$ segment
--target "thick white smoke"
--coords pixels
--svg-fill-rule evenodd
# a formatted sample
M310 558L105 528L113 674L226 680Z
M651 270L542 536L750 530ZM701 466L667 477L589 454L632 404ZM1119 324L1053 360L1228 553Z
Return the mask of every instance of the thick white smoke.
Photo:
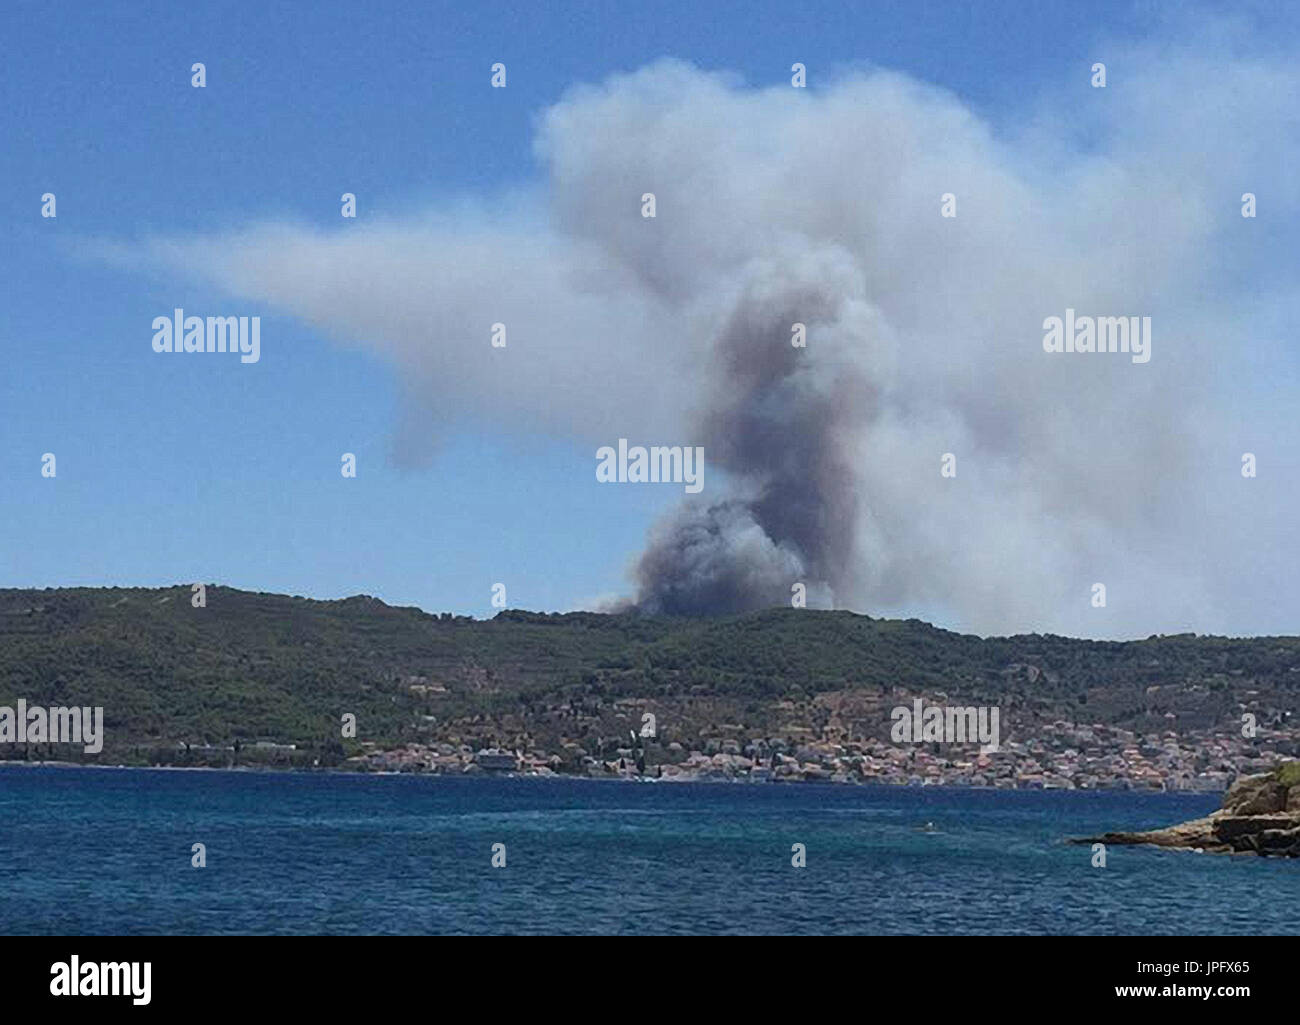
M1296 164L1295 68L1261 59L1203 62L1189 52L1164 60L1130 52L1123 87L1093 92L1086 79L1018 132L995 131L955 97L893 73L858 74L820 90L756 89L670 60L572 93L541 118L535 148L546 178L535 191L455 213L329 232L270 225L225 238L153 244L154 255L300 317L337 339L370 345L400 368L413 396L452 416L487 409L519 430L567 434L594 448L622 436L649 444L702 444L710 471L705 490L657 528L633 571L638 600L652 608L701 613L788 602L793 581L807 584L812 602L872 612L916 612L968 630L1127 633L1219 623L1214 536L1230 511L1205 512L1236 474L1235 437L1208 454L1229 416L1211 370L1226 348L1251 345L1251 328L1216 283L1224 267L1241 266L1239 193L1256 190L1293 215L1296 197L1280 170ZM1044 354L1042 321L1071 307L1081 314L1152 317L1152 361L1137 366L1125 355ZM1098 620L1087 602L1092 582L1104 581L1126 610L1118 620ZM1234 98L1179 115L1192 85ZM508 348L487 350L488 325L508 325ZM792 323L807 324L807 349L790 346ZM657 217L640 216L644 192L656 194ZM957 217L940 217L942 194L956 196ZM939 476L944 453L956 456L957 477ZM1232 623L1250 590L1236 588Z

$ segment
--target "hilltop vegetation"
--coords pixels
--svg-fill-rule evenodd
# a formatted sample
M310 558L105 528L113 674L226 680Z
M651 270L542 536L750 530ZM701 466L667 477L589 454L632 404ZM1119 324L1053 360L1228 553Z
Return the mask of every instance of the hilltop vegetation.
M676 736L689 746L718 736L825 736L829 729L886 737L889 708L912 698L1001 707L1005 733L1032 731L1034 724L1057 719L1122 726L1137 733L1239 728L1243 710L1275 726L1290 714L1300 688L1300 637L1233 639L1178 634L1119 644L1036 635L986 639L943 631L916 620L892 621L841 612L784 609L713 619L506 611L489 620L429 614L366 597L321 601L209 586L206 608L193 608L184 588L0 590L0 704L104 706L106 762L338 764L366 743L382 750L417 741L557 750L568 740L596 753L623 742L647 710L655 713L662 742ZM0 757L83 758L66 745L31 752L18 745ZM358 740L341 739L342 714L358 716ZM297 746L293 752L255 747L258 741Z

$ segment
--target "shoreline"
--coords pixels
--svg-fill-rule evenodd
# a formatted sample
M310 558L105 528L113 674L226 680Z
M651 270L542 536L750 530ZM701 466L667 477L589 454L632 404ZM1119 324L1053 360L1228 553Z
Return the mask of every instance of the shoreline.
M1107 832L1097 836L1076 838L1069 842L1084 845L1147 845L1165 848L1192 850L1199 853L1249 854L1263 856L1300 857L1300 761L1292 760L1267 773L1239 776L1223 796L1221 807L1209 815L1171 826L1151 830Z
M58 761L10 760L0 759L0 767L144 771L237 773L304 776L327 775L360 778L409 778L495 780L583 781L603 783L656 784L670 785L700 783L752 786L775 785L790 787L821 785L839 787L873 787L906 790L935 789L990 792L1046 792L1171 794L1211 796L1224 794L1224 790L1155 788L1132 786L1084 787L1028 786L1003 787L950 782L936 783L899 783L870 779L843 781L824 779L748 779L744 776L724 777L699 777L680 775L660 778L630 775L605 775L593 776L559 773L544 774L511 772L448 773L430 772L368 771L333 768L277 768L261 766L179 766L159 765L139 766Z

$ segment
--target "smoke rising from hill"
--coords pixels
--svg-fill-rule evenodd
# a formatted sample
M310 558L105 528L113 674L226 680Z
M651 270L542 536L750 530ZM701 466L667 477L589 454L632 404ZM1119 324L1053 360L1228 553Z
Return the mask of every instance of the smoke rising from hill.
M789 603L792 583L807 585L810 605L917 614L978 631L1148 632L1228 619L1262 597L1245 584L1222 585L1234 558L1223 532L1242 512L1215 497L1233 483L1241 442L1207 372L1226 349L1249 347L1252 327L1217 282L1251 263L1237 201L1244 180L1294 217L1296 196L1282 175L1297 154L1295 66L1258 56L1199 58L1194 41L1175 58L1116 50L1127 70L1124 86L1094 97L1083 71L1014 133L997 131L952 95L889 72L862 73L814 89L754 88L671 60L571 92L540 119L535 149L546 179L534 190L416 219L352 225L346 233L269 224L220 238L151 243L151 256L301 318L342 342L366 345L400 367L411 409L433 408L445 419L491 415L517 431L565 435L593 449L617 439L704 447L709 483L657 526L631 572L639 606L698 615ZM1044 353L1042 320L1064 312L1153 317L1152 362L1137 367L1126 356ZM415 464L426 457L418 431L402 433L398 457ZM1093 581L1106 581L1116 604L1090 610L1086 596ZM1234 96L1234 103L1191 105L1178 98L1198 90ZM507 348L487 348L489 324L508 325ZM791 346L793 323L807 325L807 348ZM640 216L644 192L656 194L657 217ZM956 456L956 478L940 477L943 454ZM957 217L940 216L942 195L955 195ZM1265 525L1281 504L1250 512ZM1267 301L1293 307L1295 289Z

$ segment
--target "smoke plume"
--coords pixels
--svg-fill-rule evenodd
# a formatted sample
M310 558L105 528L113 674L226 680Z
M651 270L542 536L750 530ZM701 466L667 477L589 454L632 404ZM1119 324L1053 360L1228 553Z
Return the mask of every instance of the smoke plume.
M400 368L409 406L468 424L486 415L518 432L567 437L589 451L617 440L704 448L707 484L659 522L631 570L636 604L652 610L701 615L789 603L795 583L806 585L809 604L924 617L979 631L1048 629L1096 635L1242 623L1265 603L1232 538L1244 515L1278 542L1285 536L1284 495L1244 509L1234 461L1269 429L1240 431L1244 399L1221 386L1224 353L1251 351L1265 325L1296 310L1294 282L1280 283L1244 230L1237 197L1249 186L1278 218L1295 218L1296 191L1283 172L1297 157L1297 68L1220 25L1211 43L1194 36L1162 52L1114 48L1124 87L1093 91L1077 68L1059 96L1041 96L1012 124L992 125L953 95L885 70L853 74L815 89L756 88L670 60L570 93L539 119L535 151L545 175L535 188L426 215L333 231L267 224L221 238L151 243L151 256L302 319L343 344L364 344ZM1043 352L1043 321L1070 308L1081 314L1152 317L1152 359ZM419 432L405 431L398 458L421 464ZM1093 581L1105 581L1113 598L1107 610L1088 607ZM509 325L507 349L487 348L489 324ZM656 217L641 217L642 194L656 194ZM794 323L806 325L806 347L791 345ZM1258 271L1247 297L1230 284ZM956 217L941 216L944 195L955 197ZM940 476L944 456L955 459L956 476Z
M653 532L649 547L637 564L638 604L651 611L684 614L739 612L789 602L793 583L803 583L818 604L828 604L849 585L860 506L853 448L869 423L874 400L868 369L862 364L871 326L850 278L832 255L803 267L773 264L756 267L708 355L709 405L698 423L698 435L711 466L729 473L736 496L708 504L687 504ZM812 336L817 358L793 342L796 323Z

